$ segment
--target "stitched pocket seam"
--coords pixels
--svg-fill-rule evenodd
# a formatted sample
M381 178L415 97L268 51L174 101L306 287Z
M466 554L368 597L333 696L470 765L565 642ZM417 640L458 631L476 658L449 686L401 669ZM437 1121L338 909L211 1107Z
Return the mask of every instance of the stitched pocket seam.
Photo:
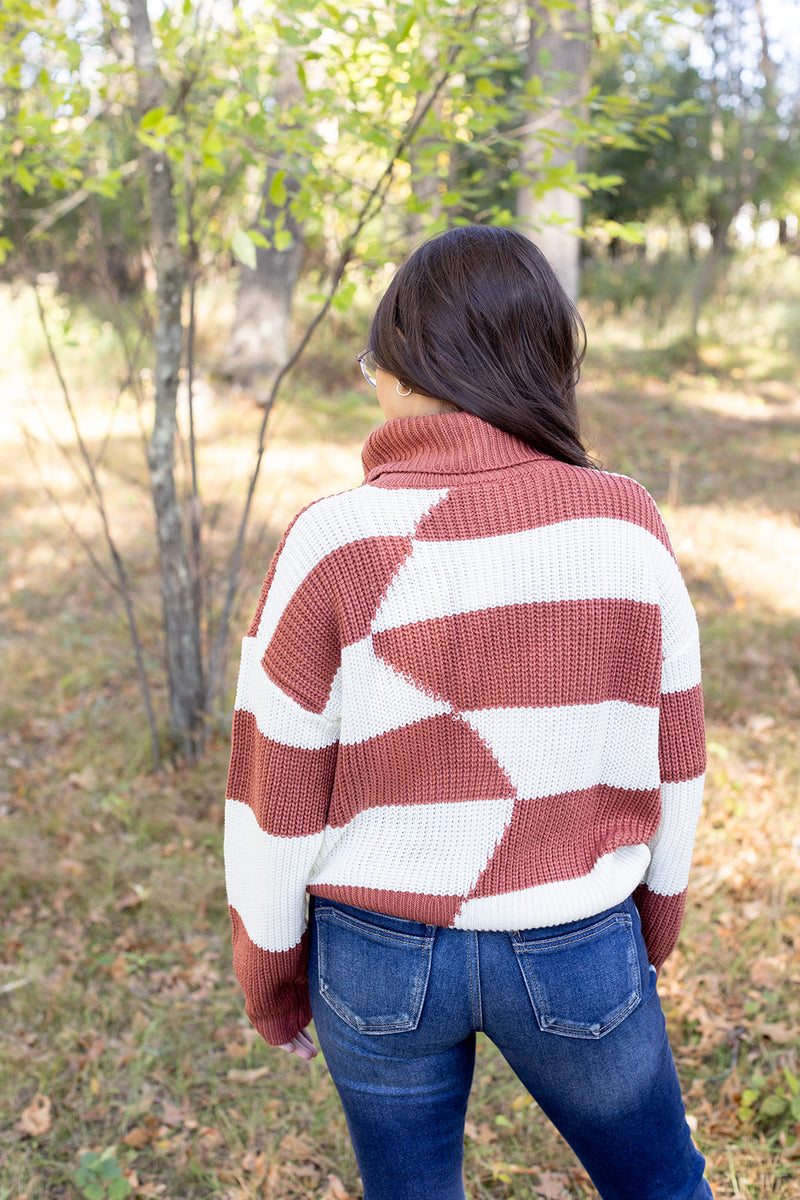
M319 993L331 1009L352 1028L359 1032L376 1035L406 1032L415 1030L420 1020L430 972L434 934L416 935L385 929L332 909L318 910L314 913L318 923L319 953ZM409 1012L402 1014L402 1019L382 1019L378 1024L374 1019L364 1019L354 1012L333 992L325 981L328 961L328 949L325 934L326 925L341 925L374 941L419 951L419 958L413 978L409 982Z
M627 914L616 913L593 925L553 938L543 938L525 942L517 930L510 937L537 1022L542 1031L568 1037L597 1040L615 1029L641 1002L641 980L631 919ZM544 960L548 954L593 940L617 927L624 936L630 993L604 1020L592 1023L576 1021L570 1021L568 1017L551 1017L547 1015L549 1002L536 978L535 963L537 959Z

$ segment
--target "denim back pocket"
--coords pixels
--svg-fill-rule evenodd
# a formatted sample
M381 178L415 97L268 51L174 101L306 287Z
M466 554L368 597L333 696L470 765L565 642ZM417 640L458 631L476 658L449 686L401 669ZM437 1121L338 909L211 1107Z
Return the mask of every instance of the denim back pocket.
M381 1034L404 1032L416 1029L421 1015L429 978L435 933L413 934L401 929L386 928L332 908L323 907L318 900L315 912L318 943L318 984L320 994L333 1011L353 1028L362 1033Z
M634 932L630 914L616 911L594 923L553 937L529 937L519 932L512 934L512 943L540 1030L574 1038L593 1039L601 1038L619 1025L640 1003L642 992L641 975Z

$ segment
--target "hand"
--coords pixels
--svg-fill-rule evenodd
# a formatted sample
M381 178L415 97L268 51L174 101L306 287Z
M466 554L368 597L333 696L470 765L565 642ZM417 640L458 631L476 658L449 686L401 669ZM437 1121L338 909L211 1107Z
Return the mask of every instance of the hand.
M302 1030L289 1042L280 1045L280 1048L290 1053L295 1054L303 1060L309 1060L316 1056L318 1051L308 1034L306 1030Z

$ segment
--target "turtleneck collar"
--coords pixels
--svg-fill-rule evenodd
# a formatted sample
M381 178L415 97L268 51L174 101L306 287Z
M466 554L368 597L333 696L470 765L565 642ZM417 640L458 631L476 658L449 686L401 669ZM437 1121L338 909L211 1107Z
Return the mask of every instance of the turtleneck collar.
M549 457L521 440L466 412L449 413L391 419L371 433L361 451L366 483L372 483L387 473L426 477L437 476L479 476L491 471L505 469Z

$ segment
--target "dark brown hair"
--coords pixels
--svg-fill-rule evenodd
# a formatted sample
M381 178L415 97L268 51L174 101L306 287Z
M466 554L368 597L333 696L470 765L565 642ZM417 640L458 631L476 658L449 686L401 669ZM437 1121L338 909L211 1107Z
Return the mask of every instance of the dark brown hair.
M528 238L508 228L468 225L455 228L421 245L400 267L379 304L371 326L369 345L378 365L418 393L449 402L562 461L588 467L593 465L581 440L575 391L587 342L583 322L543 254Z

